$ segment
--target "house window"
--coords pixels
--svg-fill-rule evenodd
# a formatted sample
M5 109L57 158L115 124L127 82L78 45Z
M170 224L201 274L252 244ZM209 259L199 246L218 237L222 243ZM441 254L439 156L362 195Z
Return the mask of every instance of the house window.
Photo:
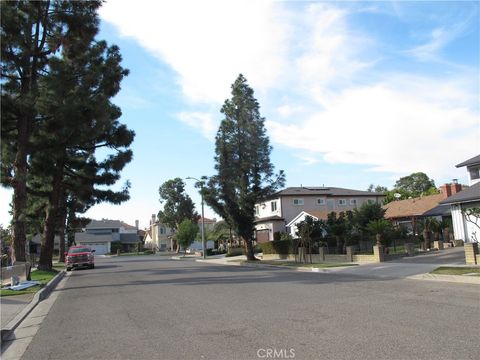
M357 199L350 199L350 205L355 206L357 205Z
M257 204L255 207L255 215L259 215L259 207Z
M338 203L340 206L345 206L347 203L348 202L344 199L340 199L339 198Z
M369 204L374 204L375 202L376 201L372 199L368 199L367 202Z
M296 198L298 199L293 199L293 205L299 206L300 205L304 205L304 199L302 198Z
M316 200L316 204L320 206L326 205L325 204L325 199L323 198L319 198Z
M160 234L165 234L166 233L166 229L164 227L160 227Z
M276 212L277 210L277 203L276 201L272 201L271 204L271 210L272 212Z

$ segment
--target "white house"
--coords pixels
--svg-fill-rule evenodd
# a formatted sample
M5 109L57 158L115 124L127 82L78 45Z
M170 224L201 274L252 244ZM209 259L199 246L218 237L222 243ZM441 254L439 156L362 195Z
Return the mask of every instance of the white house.
M455 239L462 240L466 242L476 242L480 241L480 218L471 213L472 209L480 209L480 155L477 156L455 166L460 167L466 166L469 173L469 182L471 186L455 194L440 202L440 204L451 206L451 212Z
M131 247L135 247L141 240L138 234L138 221L136 221L136 226L132 226L121 221L117 220L101 219L103 220L92 220L86 227L84 231L75 233L75 243L78 245L85 245L95 250L95 253L99 255L110 253L111 249L112 243L117 243L122 244L122 249L127 250Z
M352 210L360 206L365 203L381 203L385 195L379 193L332 187L289 187L256 204L255 207L255 222L256 240L260 243L274 240L274 234L288 231L286 226L303 211L310 213L313 212L338 212Z
M286 225L287 231L293 238L297 238L297 235L298 229L297 225L305 220L307 216L311 217L314 220L326 220L328 217L328 211L303 211L300 213Z

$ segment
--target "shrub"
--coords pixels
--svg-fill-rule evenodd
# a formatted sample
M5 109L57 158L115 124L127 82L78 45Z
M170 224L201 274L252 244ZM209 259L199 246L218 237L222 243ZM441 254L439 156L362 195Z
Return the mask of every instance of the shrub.
M143 253L143 254L148 255L154 254L154 251L150 250L145 250Z
M233 248L232 247L228 249L226 256L227 257L235 256L244 255L244 249L241 247L239 247Z
M263 254L280 254L285 255L294 253L294 244L293 240L277 240L279 241L274 241L263 243L260 244L261 249L262 247Z
M116 254L118 249L119 250L122 252L123 252L123 245L120 243L116 242L112 242L111 245L111 252L112 254Z

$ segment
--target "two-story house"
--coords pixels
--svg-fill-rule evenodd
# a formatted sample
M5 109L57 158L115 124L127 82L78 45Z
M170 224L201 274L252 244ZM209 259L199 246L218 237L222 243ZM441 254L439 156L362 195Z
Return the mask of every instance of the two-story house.
M155 214L152 214L149 229L146 231L144 241L145 247L150 248L154 247L159 250L163 251L168 250L173 251L175 247L175 242L173 238L175 231L158 220L157 219Z
M454 235L455 239L467 242L480 242L480 218L477 212L480 207L480 155L478 155L455 166L458 168L466 166L469 176L469 187L451 196L440 202L443 205L450 205Z
M88 246L96 251L96 254L106 254L111 252L112 243L117 243L122 244L122 248L125 252L136 247L141 240L140 236L138 234L138 219L136 222L136 226L132 226L121 221L117 220L101 219L103 220L93 220L85 227L84 231L75 233L75 243L78 245L84 245Z
M256 241L260 243L274 240L274 234L278 232L287 232L287 225L298 216L301 212L312 212L326 214L333 212L340 212L355 209L365 203L381 203L384 198L384 194L380 193L332 187L289 187L256 204L255 209L256 222L255 220Z

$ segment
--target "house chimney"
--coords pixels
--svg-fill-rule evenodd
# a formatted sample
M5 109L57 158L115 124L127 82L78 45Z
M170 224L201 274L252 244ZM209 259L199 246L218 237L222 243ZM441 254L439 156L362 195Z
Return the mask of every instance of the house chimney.
M441 192L444 196L444 198L450 197L451 196L461 191L462 189L462 185L455 182L454 182L450 184L445 184L441 186Z
M139 230L139 220L135 220L135 225L137 230Z
M151 221L151 225L154 225L156 221L156 215L154 214L152 214Z

